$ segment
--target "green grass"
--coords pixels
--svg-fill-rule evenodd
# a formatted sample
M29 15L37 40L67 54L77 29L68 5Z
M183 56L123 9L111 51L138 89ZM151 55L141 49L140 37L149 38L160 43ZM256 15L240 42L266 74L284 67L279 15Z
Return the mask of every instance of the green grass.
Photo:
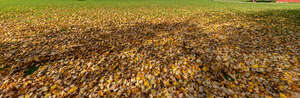
M0 0L0 18L4 19L9 18L16 18L18 15L26 13L37 16L40 16L46 12L50 14L56 13L57 14L61 13L65 15L74 13L79 11L86 10L106 10L108 11L112 9L122 11L128 11L139 14L145 12L138 10L142 8L146 10L157 9L171 9L173 10L165 13L167 14L172 13L179 14L183 14L187 12L196 13L201 13L220 12L225 13L230 12L234 12L250 14L250 13L257 14L257 12L261 13L268 12L283 12L287 10L300 11L300 4L294 3L250 3L242 3L236 0L229 0L235 2L223 2L228 0L216 0L218 1L210 0ZM159 13L158 10L151 10L155 14ZM297 12L291 14L295 14L299 16ZM149 15L149 13L144 13Z
M11 10L17 8L27 9L28 8L40 9L51 8L76 8L80 7L93 8L137 8L141 7L146 8L160 7L165 8L194 8L192 9L205 8L214 9L214 10L222 8L228 9L243 10L248 10L267 9L272 9L293 8L299 8L299 4L262 4L245 3L235 2L223 2L211 0L0 0L1 11L2 10ZM229 1L227 0L222 0L225 1Z
M31 75L32 74L39 69L39 66L33 66L29 67L24 73L24 76Z

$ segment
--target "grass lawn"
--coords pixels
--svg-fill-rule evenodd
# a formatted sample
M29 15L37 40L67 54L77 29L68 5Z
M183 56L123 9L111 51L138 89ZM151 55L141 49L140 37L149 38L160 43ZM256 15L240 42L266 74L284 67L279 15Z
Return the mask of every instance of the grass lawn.
M300 4L296 3L246 3L241 0L192 0L0 0L0 97L62 97L98 97L102 96L111 97L115 96L120 97L163 97L225 97L280 97L284 98L300 96L300 72L299 68L300 62L300 39Z

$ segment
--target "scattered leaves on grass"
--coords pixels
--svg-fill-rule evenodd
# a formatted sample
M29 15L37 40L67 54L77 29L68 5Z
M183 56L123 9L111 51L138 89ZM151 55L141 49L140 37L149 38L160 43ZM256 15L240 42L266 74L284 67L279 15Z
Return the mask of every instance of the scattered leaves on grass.
M3 66L5 67L0 68L0 71L2 71L6 69L7 68L9 67L7 66Z
M24 76L30 75L34 73L34 72L38 70L39 66L31 66L25 71L24 72Z
M236 80L229 75L225 73L224 72L224 76L226 80L230 81L234 81Z

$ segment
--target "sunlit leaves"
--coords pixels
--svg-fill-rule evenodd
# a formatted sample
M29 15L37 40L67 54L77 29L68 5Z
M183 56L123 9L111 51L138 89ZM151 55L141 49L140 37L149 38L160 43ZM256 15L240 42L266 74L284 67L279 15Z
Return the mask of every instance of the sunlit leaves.
M72 93L77 90L77 87L76 86L73 86L69 89L68 93Z

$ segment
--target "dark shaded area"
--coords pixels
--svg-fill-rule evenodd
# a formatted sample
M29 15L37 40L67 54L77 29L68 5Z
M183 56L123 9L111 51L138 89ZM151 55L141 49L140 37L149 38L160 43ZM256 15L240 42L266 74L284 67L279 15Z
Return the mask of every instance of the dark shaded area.
M31 66L24 72L24 76L30 75L34 73L34 72L38 70L39 66Z
M3 66L5 67L0 68L0 71L2 71L6 69L7 68L9 67L7 66Z
M121 51L126 48L140 47L141 49L144 48L138 45L142 43L142 40L150 39L156 36L154 32L169 31L176 31L177 29L190 27L190 24L184 23L177 23L171 24L167 23L155 24L142 23L138 23L134 26L129 27L125 29L111 28L107 30L98 29L96 28L87 32L70 32L67 30L63 30L55 32L40 34L42 35L35 36L34 40L42 42L37 44L25 41L16 43L1 43L0 46L2 48L0 53L3 57L6 53L10 53L10 57L4 57L6 62L7 66L10 66L16 64L21 67L17 68L13 68L16 70L13 73L21 71L30 67L42 64L49 62L55 62L60 60L75 59L89 59L95 57L93 56L101 55L105 53L117 53ZM56 48L52 47L56 45L59 46L67 45L71 42L75 42L73 43L78 45L72 45L62 51ZM110 31L113 33L101 33L99 32L104 32L106 31ZM15 47L13 51L6 49L12 49L12 47ZM31 49L24 52L25 51L21 49Z

